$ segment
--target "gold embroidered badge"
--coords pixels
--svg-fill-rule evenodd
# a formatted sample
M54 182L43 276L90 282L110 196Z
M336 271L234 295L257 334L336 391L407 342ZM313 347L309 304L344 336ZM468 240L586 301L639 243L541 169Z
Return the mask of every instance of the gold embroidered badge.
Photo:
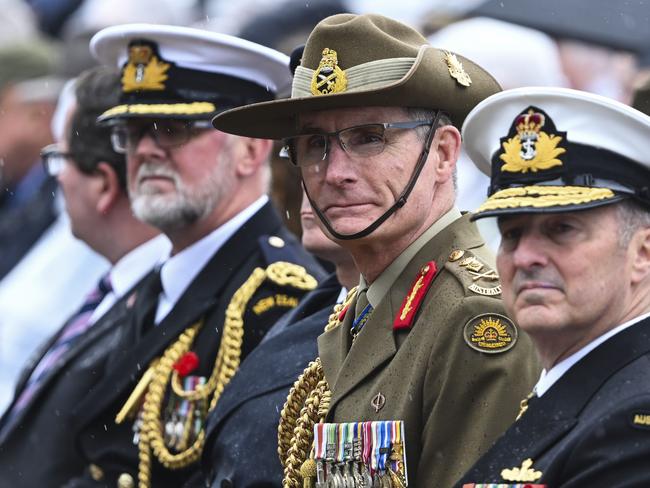
M467 344L473 349L482 352L492 354L504 352L510 349L515 345L518 336L518 332L514 324L508 317L498 314L481 314L469 320L464 327L464 338Z
M152 45L148 44L131 44L129 47L128 63L124 67L121 81L124 92L129 92L137 90L165 90L165 81L168 77L167 72L171 65L159 60L155 53Z
M445 55L444 59L447 65L450 76L456 80L458 84L467 87L471 85L472 81L470 77L463 67L462 64L455 55L445 50Z
M645 412L637 411L632 415L631 422L632 427L639 428L646 430L650 429L650 412Z
M347 77L344 71L338 67L337 52L331 49L325 48L322 53L322 57L318 67L314 72L311 82L311 93L314 95L323 95L343 92L347 87Z
M566 152L565 148L557 147L562 140L562 136L547 133L541 130L547 121L544 114L535 111L531 108L527 113L519 115L515 121L516 135L503 142L502 146L504 151L499 157L505 164L501 167L501 171L527 173L528 171L535 172L564 164L556 157Z
M448 258L449 262L454 262L462 258L465 253L464 251L459 249L454 249L450 254Z
M502 469L501 475L504 481L512 481L529 482L538 480L542 475L542 471L537 471L532 468L533 463L532 459L528 458L522 462L521 467L515 467L511 469Z

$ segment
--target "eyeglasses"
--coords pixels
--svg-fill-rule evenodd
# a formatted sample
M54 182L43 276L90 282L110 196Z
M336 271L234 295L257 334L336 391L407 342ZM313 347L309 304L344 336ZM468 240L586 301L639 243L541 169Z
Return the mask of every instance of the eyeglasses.
M57 144L51 144L41 149L41 157L46 173L55 177L59 175L63 170L66 164L66 160L74 156L70 153L64 152L60 150L60 146Z
M295 166L302 167L313 165L326 160L330 147L330 138L335 138L345 153L352 157L371 157L382 153L385 148L387 140L387 132L394 130L414 129L418 127L433 124L432 120L424 121L410 121L404 122L368 124L351 127L328 133L323 132L302 134L285 139L285 145L279 154L283 157L288 157Z
M115 152L122 154L129 152L133 152L146 133L155 140L155 144L162 148L171 148L180 146L186 143L201 132L213 128L210 121L203 120L197 121L167 120L155 120L157 121L135 122L130 121L128 124L123 124L117 125L112 128L111 139L112 146Z

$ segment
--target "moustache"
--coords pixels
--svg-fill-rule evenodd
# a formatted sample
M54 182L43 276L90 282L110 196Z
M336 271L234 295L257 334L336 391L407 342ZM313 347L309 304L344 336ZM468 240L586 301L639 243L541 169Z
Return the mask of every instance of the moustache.
M563 289L563 281L554 271L548 268L532 268L530 269L518 269L515 273L513 277L511 289L517 294L523 290L529 288L550 288Z
M162 165L159 163L153 163L145 162L140 165L136 174L136 182L138 186L141 184L144 179L152 177L162 177L171 179L177 188L180 187L181 180L177 172L168 166Z

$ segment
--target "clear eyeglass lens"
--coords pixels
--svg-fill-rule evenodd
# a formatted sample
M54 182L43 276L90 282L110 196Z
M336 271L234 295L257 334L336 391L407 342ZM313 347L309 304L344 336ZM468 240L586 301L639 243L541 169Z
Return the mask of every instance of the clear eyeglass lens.
M385 127L381 124L371 124L362 126L344 129L338 132L329 134L308 134L296 136L289 139L289 146L292 150L294 162L299 166L306 166L316 164L324 160L328 149L328 138L337 137L344 151L350 156L367 157L380 154L385 146Z

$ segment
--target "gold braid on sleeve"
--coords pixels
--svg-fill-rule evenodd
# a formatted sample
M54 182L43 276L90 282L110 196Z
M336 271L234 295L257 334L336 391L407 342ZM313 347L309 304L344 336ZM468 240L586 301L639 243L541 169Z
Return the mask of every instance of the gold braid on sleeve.
M209 401L208 412L214 409L224 389L239 367L244 333L244 322L243 318L247 305L260 286L267 280L281 286L287 286L306 291L314 289L318 282L301 266L286 262L276 262L269 265L266 269L256 268L249 277L233 295L226 310L221 341L211 375L205 384L196 386L193 390L184 390L178 372L174 370L174 365L191 349L197 335L203 324L202 319L185 330L174 343L167 348L159 360L153 362L151 368L152 372L142 409L142 425L138 444L139 454L139 468L138 479L140 488L151 488L152 454L166 469L177 470L199 461L205 441L205 431L202 426L193 443L189 447L189 430L194 422L192 412ZM177 396L192 403L184 435L183 449L175 453L170 452L164 440L164 432L163 405L169 385Z
M301 488L303 484L303 473L315 471L310 465L310 456L313 439L313 429L315 424L324 422L330 405L331 393L324 375L320 358L316 358L307 367L290 390L287 400L281 412L278 430L278 454L284 470L283 488ZM325 328L326 332L340 326L340 314L345 307L349 306L356 294L356 286L348 294L344 303L335 305L332 313Z

